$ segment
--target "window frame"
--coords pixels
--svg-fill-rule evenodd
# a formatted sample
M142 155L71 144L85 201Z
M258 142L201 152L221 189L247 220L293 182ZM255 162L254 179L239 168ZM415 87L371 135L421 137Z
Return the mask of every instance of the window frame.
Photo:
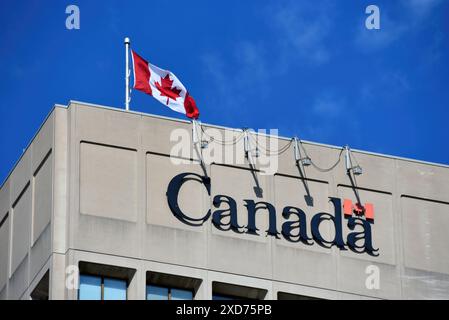
M77 298L80 302L80 291L81 277L82 275L95 277L100 278L101 282L100 286L101 290L101 299L95 301L105 301L104 298L104 282L105 278L114 280L125 281L126 285L126 294L125 301L129 300L128 299L128 295L129 281L130 280L116 277L111 277L106 275L102 275L84 272L79 274L79 281Z
M172 297L172 289L178 290L187 291L192 293L192 299L191 299L193 302L195 295L195 290L193 289L188 289L172 286L168 286L152 283L146 283L146 286L145 297L147 301L152 301L147 299L148 293L148 288L149 286L158 287L166 289L168 289L168 297L167 301L169 301L174 300L170 297Z

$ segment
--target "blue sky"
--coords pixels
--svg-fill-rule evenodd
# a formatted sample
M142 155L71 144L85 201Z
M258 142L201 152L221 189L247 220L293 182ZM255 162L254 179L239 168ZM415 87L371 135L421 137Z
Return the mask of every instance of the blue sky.
M0 182L4 179L54 104L67 104L70 99L123 108L124 92L124 56L123 37L130 36L134 50L159 67L172 70L185 85L197 102L203 122L238 128L277 128L282 136L298 136L303 139L341 146L347 144L353 148L428 161L449 164L449 40L449 0L265 1L113 1L21 1L1 0L0 5L0 67L2 74L0 85L0 151ZM144 93L132 92L131 110L183 118ZM370 3L380 7L381 30L365 29L365 9ZM80 30L65 29L66 8L71 3L80 8Z

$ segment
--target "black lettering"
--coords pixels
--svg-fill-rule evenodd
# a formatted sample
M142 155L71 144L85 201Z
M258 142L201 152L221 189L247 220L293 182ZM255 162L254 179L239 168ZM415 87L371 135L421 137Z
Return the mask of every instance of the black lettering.
M315 215L312 219L311 224L312 235L315 241L320 245L326 248L330 248L335 245L342 250L346 250L344 240L343 242L342 228L341 205L341 200L337 198L329 197L330 201L334 204L335 215L333 216L327 213L319 213ZM320 224L326 220L331 220L335 228L335 235L333 240L327 240L323 238L319 230Z
M273 205L269 203L265 202L257 202L257 203L252 200L244 200L245 204L245 207L247 207L248 218L247 233L251 234L258 235L257 231L260 230L256 226L256 221L255 217L258 210L267 209L269 214L269 229L265 231L268 233L266 234L274 236L279 240L279 232L277 232L276 223L276 211Z
M237 205L234 199L228 196L224 195L216 195L213 200L213 204L215 208L219 208L222 203L228 204L228 208L226 209L215 210L212 217L212 221L216 228L222 231L232 230L237 233L244 233L239 229L244 227L238 225L237 214ZM224 223L223 219L227 217L230 219L228 223Z
M283 210L282 216L286 219L289 219L291 215L297 216L297 220L291 221L285 221L282 226L282 234L286 240L293 242L302 242L307 245L312 245L313 243L308 241L312 239L308 237L307 232L307 226L306 215L303 210L296 207L292 207L287 206ZM296 229L300 229L297 234L293 234L292 231Z
M190 217L183 213L178 204L178 198L179 192L183 184L188 181L196 181L202 184L206 187L208 193L210 196L210 182L208 179L201 176L195 173L181 173L173 178L170 182L168 186L167 193L168 204L174 216L182 222L191 226L201 226L209 217L211 213L210 208L208 211L202 218L194 218Z
M351 232L347 237L347 243L349 248L353 251L357 253L363 253L365 252L373 256L379 256L378 249L373 249L371 226L369 222L365 220L359 218L353 217L348 218L348 228L353 231L357 225L361 226L364 230L361 232ZM358 245L357 243L363 240L363 245Z

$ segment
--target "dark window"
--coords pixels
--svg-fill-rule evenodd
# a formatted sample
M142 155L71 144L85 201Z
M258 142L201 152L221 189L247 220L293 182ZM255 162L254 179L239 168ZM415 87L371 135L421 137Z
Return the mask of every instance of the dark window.
M315 297L302 295L293 294L281 292L278 292L278 300L323 300L323 299Z
M36 286L32 292L30 296L32 300L48 300L49 298L49 272L48 270Z
M164 273L153 271L147 271L146 276L146 300L193 300L197 291L201 284L202 280L185 276Z
M267 290L265 289L250 287L232 284L213 281L212 286L212 300L263 300L267 294Z

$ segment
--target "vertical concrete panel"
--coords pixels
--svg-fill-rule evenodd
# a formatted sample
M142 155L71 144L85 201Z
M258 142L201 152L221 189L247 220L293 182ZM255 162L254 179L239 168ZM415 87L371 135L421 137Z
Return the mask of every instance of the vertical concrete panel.
M303 210L306 215L308 238L312 237L310 226L312 218L316 213L323 212L329 213L333 215L334 210L332 205L329 201L329 193L328 191L329 185L325 182L305 180L293 177L276 175L274 180L275 182L275 201L278 212L277 216L278 228L280 231L283 223L287 220L282 217L282 209L287 206L292 206ZM276 248L282 249L285 246L301 250L309 250L329 254L331 253L329 249L323 248L315 243L311 245L306 245L300 242L289 242L283 237L276 241ZM335 235L335 229L330 221L323 221L320 226L320 233L326 239L332 239ZM293 216L289 220L294 220L298 219Z
M77 179L77 171L72 171L73 203L70 225L75 248L83 250L95 250L121 255L127 255L138 256L141 249L138 244L140 239L137 222L137 151L114 146L109 146L84 142L74 146L75 148L79 146L80 152L78 157L75 149L72 160L79 164L79 179Z
M10 199L11 203L14 203L27 184L28 184L32 175L31 166L31 152L29 147L24 153L14 169L10 176Z
M31 188L29 183L22 192L18 200L16 200L12 210L12 222L11 265L10 274L12 275L28 253L30 245L31 221Z
M189 172L204 175L198 162L192 162L186 159L184 164L173 165L171 160L183 160L178 158L174 159L167 156L151 154L146 154L146 225L144 238L143 257L152 260L201 267L205 267L207 259L207 231L210 226L208 220L203 226L189 226L177 219L171 211L168 205L166 192L171 179L180 173ZM192 217L199 218L205 215L209 208L210 199L205 186L196 181L188 181L181 189L179 196L179 205L182 211Z
M99 145L88 143L81 143L80 148L80 212L84 214L108 218L135 222L137 219L137 154L135 150L130 150L117 147Z
M55 108L54 138L53 155L53 179L54 183L53 190L53 201L52 234L52 240L53 251L56 252L62 253L66 252L68 245L68 221L69 219L67 213L69 199L68 186L68 147L68 131L67 110L62 108Z
M52 160L51 153L48 153L38 168L33 178L33 184L34 190L33 194L34 198L33 205L34 203L33 214L33 245L39 237L48 224L50 223L52 211Z
M328 288L335 288L336 284L336 278L334 274L336 267L335 256L332 249L324 248L311 240L309 245L299 242L290 242L281 236L281 239L275 240L275 244L273 260L274 270L274 279L278 280L317 286ZM325 182L305 180L293 177L277 175L274 180L275 182L275 201L278 212L278 229L281 230L283 224L286 220L282 216L282 211L285 206L293 206L303 210L306 215L306 225L308 237L312 238L310 226L312 218L316 213L323 212L333 214L333 210L332 206L329 202L329 185ZM335 235L335 230L332 224L328 221L324 221L320 226L320 233L326 239L332 239ZM297 218L293 216L288 221L296 220Z
M0 290L5 286L6 288L6 284L8 277L9 254L10 236L9 232L10 228L9 222L9 216L4 218L0 227Z
M259 235L244 233L239 234L230 230L228 231L222 231L212 226L209 242L208 264L211 269L216 270L248 275L272 278L272 237L266 234L269 224L269 215L267 210L261 210L256 213L256 226L259 230ZM248 223L248 215L244 200L249 200L271 202L272 191L268 176L261 175L257 172L246 169L225 166L211 165L211 178L212 184L211 188L212 198L217 195L226 195L231 197L236 201L237 207L237 218L239 226L246 226ZM224 209L228 205L223 205Z
M347 199L354 204L360 201L361 206L367 203L373 204L374 214L374 220L369 223L372 234L372 241L374 249L379 249L378 256L372 256L367 253L358 253L348 250L339 252L338 267L337 275L338 279L338 287L341 291L357 293L366 296L381 297L389 299L397 299L401 297L400 288L400 269L397 265L396 240L395 236L398 227L394 223L395 219L393 209L393 199L391 194L380 192L373 190L367 190L342 186L338 186L338 195L342 200ZM363 228L359 225L353 230L349 230L347 225L348 221L346 217L343 217L344 235L345 240L349 234L353 232L362 232ZM367 286L366 281L370 275L379 279L378 287L370 284ZM366 220L365 216L360 216L360 219ZM364 241L360 241L356 244L362 245ZM357 215L353 213L354 218Z
M258 171L253 171L248 168L244 169L226 166L211 165L211 199L217 195L224 195L232 197L236 201L237 207L238 224L245 227L248 223L248 215L244 200L252 200L256 202L267 202L272 203L270 196L271 187L269 183L267 175L261 175ZM272 237L266 237L266 231L269 227L269 216L267 210L261 210L256 213L256 226L259 230L259 236L245 233L239 234L229 231L221 231L215 228L212 229L212 234L222 236L226 238L231 237L258 242L269 243ZM226 209L227 205L222 205L219 209Z
M34 138L31 145L32 155L32 164L31 166L32 172L36 172L36 171L53 146L53 140L54 118L54 110L48 117Z
M6 300L7 298L7 290L6 286L2 289L0 289L0 300Z
M46 228L42 231L40 237L36 241L31 249L30 260L30 279L34 279L34 278L38 273L50 257L51 253L51 228L49 223Z
M353 252L350 250L340 252L342 256L380 263L384 263L392 265L396 265L395 234L396 227L394 223L394 213L392 209L392 195L387 193L353 188L342 186L338 186L338 194L341 199L346 199L351 200L353 204L357 203L360 199L362 205L369 203L373 205L374 211L374 220L370 223L372 235L372 240L374 249L379 249L379 257L373 257L365 253L362 254ZM343 219L344 233L345 240L351 232L363 232L362 227L357 227L352 231L347 227L348 220L344 217ZM360 216L360 218L366 220L364 216ZM354 212L353 217L357 216Z
M185 224L178 220L172 213L168 205L166 192L170 181L178 174L187 172L204 175L198 162L165 156L152 154L146 154L146 184L147 188L146 219L147 224L151 224L196 231L205 228L199 227L192 227ZM180 191L178 199L180 208L192 218L201 218L207 211L209 207L204 207L201 199L208 196L206 189L201 183L195 182L189 182L184 185ZM175 165L170 161L181 161L186 162Z
M4 182L4 183L0 190L0 221L2 221L5 216L10 209L10 179L9 179Z
M49 300L63 300L68 298L67 290L66 285L67 277L71 274L66 274L66 270L68 255L55 253L52 256L50 263L50 277Z
M10 279L8 291L8 299L16 300L20 299L25 292L28 286L29 280L28 272L29 270L28 256L25 260L24 258L21 263L17 267L15 271L12 275Z
M449 275L449 252L448 248L449 238L448 228L449 224L449 204L404 196L401 199L404 239L403 239L405 263L405 267L428 271L442 273Z

